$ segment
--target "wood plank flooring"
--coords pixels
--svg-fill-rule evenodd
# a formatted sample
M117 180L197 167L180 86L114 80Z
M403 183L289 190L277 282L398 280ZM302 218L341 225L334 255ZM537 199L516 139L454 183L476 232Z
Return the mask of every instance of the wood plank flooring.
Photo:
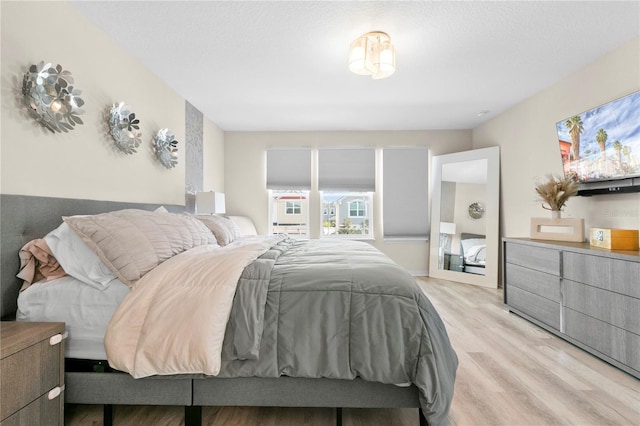
M443 318L460 362L450 417L452 425L510 425L527 426L550 425L640 425L640 381L504 309L501 290L488 289L431 278L419 278L418 282ZM203 411L203 425L218 426L333 426L335 410L317 408L206 407ZM113 408L115 426L144 425L178 426L183 424L183 407L117 406ZM417 409L343 409L344 426L418 426ZM67 425L101 425L102 406L66 405L65 421Z

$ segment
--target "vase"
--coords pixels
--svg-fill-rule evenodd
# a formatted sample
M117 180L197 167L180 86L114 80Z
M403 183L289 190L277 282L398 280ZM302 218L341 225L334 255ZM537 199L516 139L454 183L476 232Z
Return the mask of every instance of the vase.
M552 210L551 213L551 218L554 219L560 219L561 217L561 211L559 210Z

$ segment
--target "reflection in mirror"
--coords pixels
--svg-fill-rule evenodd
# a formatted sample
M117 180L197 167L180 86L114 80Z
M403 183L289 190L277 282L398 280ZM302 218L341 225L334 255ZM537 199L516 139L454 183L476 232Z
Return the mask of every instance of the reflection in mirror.
M438 277L497 288L498 243L498 180L499 154L498 147L482 149L434 157L433 175L432 231L430 257L430 276Z
M486 224L484 219L475 214L476 208L471 206L485 205L486 198L487 159L474 160L443 164L442 167L440 221L440 233L439 268L461 272L485 275L486 255L485 237L486 233ZM443 224L449 225L443 232Z

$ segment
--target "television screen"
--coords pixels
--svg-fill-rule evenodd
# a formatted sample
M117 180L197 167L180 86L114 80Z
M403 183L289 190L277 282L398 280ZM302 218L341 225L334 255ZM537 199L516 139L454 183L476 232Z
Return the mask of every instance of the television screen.
M640 91L560 121L556 125L565 176L570 176L583 183L628 178L640 176Z

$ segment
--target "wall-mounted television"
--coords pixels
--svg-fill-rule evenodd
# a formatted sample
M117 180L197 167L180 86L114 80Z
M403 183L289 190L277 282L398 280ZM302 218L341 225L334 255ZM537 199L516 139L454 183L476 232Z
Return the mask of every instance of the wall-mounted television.
M586 111L569 117L556 123L559 145L565 176L574 178L582 184L578 195L588 195L624 192L640 192L640 91L639 91Z

